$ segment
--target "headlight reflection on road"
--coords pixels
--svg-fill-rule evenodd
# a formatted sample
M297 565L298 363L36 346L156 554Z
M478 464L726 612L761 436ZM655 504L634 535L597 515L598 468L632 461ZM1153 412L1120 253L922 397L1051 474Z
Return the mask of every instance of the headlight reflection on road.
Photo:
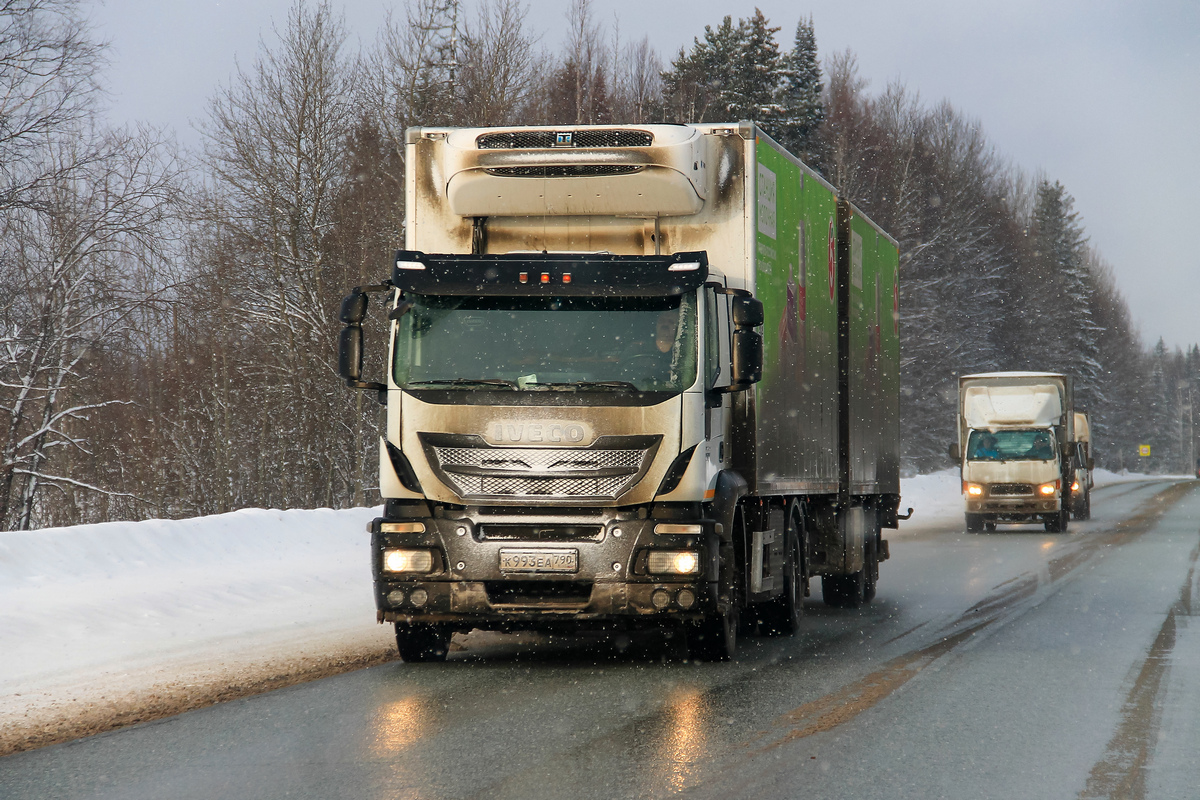
M703 693L698 687L678 687L669 697L663 710L662 755L663 785L671 792L679 792L686 788L699 762L706 755L708 711L705 706Z
M427 728L430 722L427 701L415 696L410 696L381 707L372 723L371 738L371 750L378 755L394 754L407 748L416 742L424 735L428 734Z

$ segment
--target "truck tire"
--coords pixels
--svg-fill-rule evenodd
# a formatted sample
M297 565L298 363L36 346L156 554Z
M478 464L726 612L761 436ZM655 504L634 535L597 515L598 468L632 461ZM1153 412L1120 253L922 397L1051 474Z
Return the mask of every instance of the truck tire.
M739 626L739 613L735 605L726 612L718 612L708 616L700 622L690 624L686 632L686 640L689 657L692 661L713 662L731 660L736 652L737 631Z
M719 609L697 622L688 624L685 631L689 659L696 661L727 661L732 659L736 651L737 635L740 623L740 607L745 576L744 560L745 530L744 516L735 510L732 523L732 534L733 546L722 562L720 572L723 593L728 599L728 609L723 611Z
M1069 510L1064 509L1055 514L1046 516L1044 524L1046 531L1058 533L1066 532L1070 515Z
M965 518L966 532L976 533L984 530L984 520L982 514L976 514L966 513Z
M798 512L794 511L789 516L785 532L785 550L787 557L783 572L783 590L780 596L764 604L759 611L760 630L768 636L791 635L799 629L802 614L806 579L804 563L801 556L802 524Z
M1075 513L1073 515L1076 520L1090 520L1090 491L1085 490L1079 503L1077 504Z
M822 575L822 600L828 606L838 608L857 608L862 606L865 600L864 596L865 588L865 569L849 575Z
M879 573L878 542L880 531L877 526L869 537L866 546L864 561L864 576L863 603L870 603L876 596Z
M822 575L822 599L827 606L842 608L857 608L869 602L875 597L878 574L878 548L879 528L876 523L868 534L864 543L863 568L857 572L847 575Z
M452 631L438 625L420 625L397 622L395 628L398 650L402 660L407 663L442 662L447 658Z

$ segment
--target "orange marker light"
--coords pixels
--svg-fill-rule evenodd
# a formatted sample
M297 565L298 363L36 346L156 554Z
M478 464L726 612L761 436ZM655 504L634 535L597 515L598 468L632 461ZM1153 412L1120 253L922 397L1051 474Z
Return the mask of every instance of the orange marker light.
M562 280L565 285L571 283L571 273L563 273Z
M550 278L549 273L541 273L541 283L545 284L550 282Z
M520 283L524 284L528 282L528 272L522 272L518 274Z

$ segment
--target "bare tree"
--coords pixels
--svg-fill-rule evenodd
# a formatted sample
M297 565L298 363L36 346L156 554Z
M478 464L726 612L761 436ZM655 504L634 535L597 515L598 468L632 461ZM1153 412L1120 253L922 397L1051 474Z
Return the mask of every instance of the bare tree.
M651 45L647 35L640 40L628 43L618 50L618 43L614 43L611 102L614 121L622 123L641 124L659 119L662 114L662 61Z
M527 9L517 0L497 0L480 6L477 18L465 26L462 38L461 63L455 94L457 98L455 123L473 126L491 126L521 122L519 115L526 105L534 85L535 71L535 39L526 30Z
M68 169L85 160L82 153L69 165L40 158L46 142L65 132L77 132L81 123L93 117L98 89L96 77L103 62L104 46L91 40L89 29L80 13L78 0L0 0L0 209L36 202L32 194L38 185L60 174L46 171Z
M73 487L103 492L107 490L54 468L91 454L85 422L97 410L114 403L112 387L96 386L86 365L97 353L120 345L136 324L136 312L153 298L155 279L146 275L161 256L162 233L174 201L174 167L159 158L160 146L150 135L107 134L92 151L92 138L80 130L78 138L55 145L45 156L44 174L60 177L39 183L26 207L8 210L0 224L0 278L8 293L0 342L0 387L4 427L0 433L0 519L7 528L29 528L34 522L36 503L43 489L51 486L66 495ZM81 165L80 150L88 154Z
M258 360L240 364L240 380L259 403L246 410L255 412L262 432L256 474L269 502L291 505L334 504L345 490L338 472L347 446L330 428L349 402L338 383L330 339L338 301L345 288L341 266L329 260L325 240L332 230L335 192L344 178L347 141L355 120L355 62L343 52L346 36L342 20L323 2L311 8L302 2L292 7L275 49L263 45L252 69L240 72L211 102L209 116L202 130L206 140L204 160L225 217L215 221L229 238L239 264L242 293L236 310L250 334L263 343Z

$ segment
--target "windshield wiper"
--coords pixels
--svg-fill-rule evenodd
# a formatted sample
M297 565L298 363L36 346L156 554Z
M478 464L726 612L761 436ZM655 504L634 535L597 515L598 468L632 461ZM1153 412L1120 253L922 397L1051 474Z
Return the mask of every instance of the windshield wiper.
M483 379L455 378L453 379L448 379L413 381L408 383L409 386L421 385L422 386L497 386L512 389L518 388L516 382L503 379Z
M526 388L535 389L568 390L572 391L585 388L618 389L628 391L640 391L636 385L627 381L576 381L572 382L558 382L534 383L528 384Z

